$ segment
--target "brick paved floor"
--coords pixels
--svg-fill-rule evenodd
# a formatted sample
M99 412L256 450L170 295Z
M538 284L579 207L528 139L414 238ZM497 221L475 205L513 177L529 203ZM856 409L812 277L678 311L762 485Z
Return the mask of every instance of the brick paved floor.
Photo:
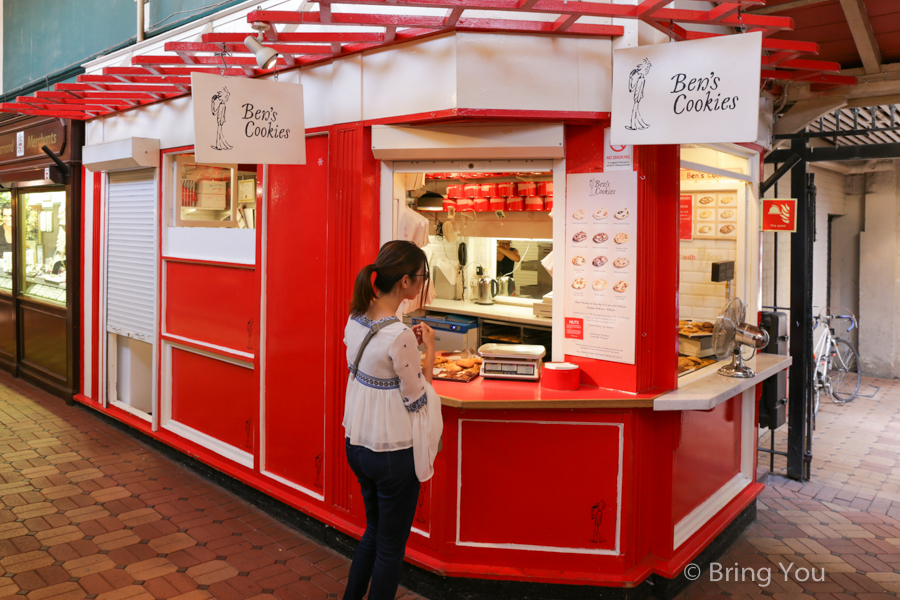
M268 598L290 600L339 598L350 565L347 559L318 544L78 407L70 407L28 386L0 375L0 600L25 597L29 600L97 598L101 600L171 598L182 600ZM900 592L900 467L896 464L900 443L900 380L866 379L859 399L844 407L822 404L814 446L813 479L803 484L773 475L759 501L758 519L718 562L724 567L742 567L743 582L706 572L678 598L758 598L834 600L896 598ZM776 432L777 447L784 448L787 430ZM425 600L402 589L397 595L405 600ZM817 570L804 582L801 568ZM794 566L786 579L779 564ZM778 459L775 470L784 469L784 459ZM760 453L760 465L767 464L767 455Z
M60 600L95 598L99 600L173 598L180 600L236 599L320 600L342 596L349 567L349 560L317 544L236 497L103 422L82 408L69 406L5 375L0 377L0 595L1 599ZM420 598L401 588L397 598L416 600Z
M740 598L815 599L828 600L897 598L900 593L900 442L900 380L864 379L859 398L844 407L822 402L813 443L812 477L809 482L796 482L777 475L770 477L766 489L758 501L758 519L718 561L723 567L716 573L706 571L678 597L683 599ZM732 570L728 582L724 581L724 568L736 566L753 570L756 582L748 569L738 578ZM776 448L786 450L787 426L775 432ZM784 472L787 460L779 456L775 462L775 472ZM759 465L768 468L769 454L759 453ZM779 565L794 565L787 580ZM799 568L815 570L815 581L805 575ZM760 446L770 447L767 433L760 439ZM771 572L771 584L763 585Z

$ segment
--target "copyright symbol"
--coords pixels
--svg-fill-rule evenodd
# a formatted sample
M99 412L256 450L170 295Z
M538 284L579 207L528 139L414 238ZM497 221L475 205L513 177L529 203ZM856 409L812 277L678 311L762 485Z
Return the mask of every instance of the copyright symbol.
M702 572L700 566L693 563L689 563L685 568L683 572L687 580L693 581L698 580Z

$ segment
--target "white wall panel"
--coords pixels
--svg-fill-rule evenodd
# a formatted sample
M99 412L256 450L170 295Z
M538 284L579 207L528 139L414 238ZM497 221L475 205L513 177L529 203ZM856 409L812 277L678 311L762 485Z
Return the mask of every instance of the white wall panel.
M379 51L374 51L363 56L363 118L367 120L393 116L445 110L457 107L456 96L456 42L453 33L443 36L393 47ZM344 93L343 89L334 88L335 96Z
M362 99L363 89L363 54L351 56L334 62L332 85L332 94L329 102L333 123L346 123L360 121L363 117Z

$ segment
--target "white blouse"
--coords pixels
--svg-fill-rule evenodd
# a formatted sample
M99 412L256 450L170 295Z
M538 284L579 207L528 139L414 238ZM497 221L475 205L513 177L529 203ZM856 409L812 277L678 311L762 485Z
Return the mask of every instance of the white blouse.
M365 349L355 377L350 376L346 392L343 426L351 444L365 447L377 452L407 449L413 446L413 430L418 426L418 420L427 419L428 392L421 368L417 339L411 329L399 321L381 329L373 336ZM363 340L374 322L364 316L349 318L345 331L344 342L347 348L348 366L352 368Z

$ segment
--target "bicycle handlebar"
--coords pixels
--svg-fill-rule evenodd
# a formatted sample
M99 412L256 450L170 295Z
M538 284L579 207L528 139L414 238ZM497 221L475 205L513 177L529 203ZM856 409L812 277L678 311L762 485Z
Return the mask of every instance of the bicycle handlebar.
M849 315L842 315L820 316L818 315L813 317L814 324L814 329L816 328L820 320L827 321L829 322L836 319L841 320L850 320L851 324L847 331L851 331L854 327L858 327L858 324L854 316L851 314Z

